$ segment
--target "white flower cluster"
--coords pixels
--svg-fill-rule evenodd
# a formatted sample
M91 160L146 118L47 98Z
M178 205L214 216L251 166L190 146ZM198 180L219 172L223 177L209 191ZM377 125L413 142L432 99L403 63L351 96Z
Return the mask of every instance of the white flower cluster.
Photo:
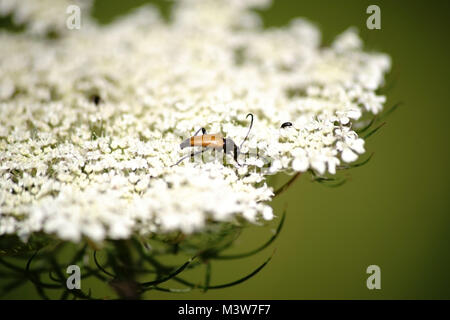
M253 222L273 219L273 213L268 203L273 196L272 189L265 184L265 176L283 170L300 172L313 170L319 174L334 174L339 163L355 161L364 151L364 142L352 129L352 125L366 112L378 113L382 108L385 98L375 94L390 66L390 59L386 55L361 51L361 42L354 30L345 31L329 48L320 47L320 32L307 21L299 19L280 29L263 29L257 15L247 8L267 5L268 1L182 0L175 5L172 23L166 24L153 8L145 7L105 27L96 26L92 20L87 28L65 33L63 37L52 41L23 34L0 33L0 198L0 235L15 233L25 238L33 232L41 231L76 242L85 237L97 241L130 237L132 233L144 234L177 230L189 233L200 230L210 221L229 221L239 216ZM239 146L247 133L250 121L248 113L254 114L254 124L248 139L242 146L238 167L231 155L224 155L222 151L204 153L203 161L185 160L177 166L171 166L192 150L180 150L179 144L203 126L209 133L221 133ZM45 9L29 2L0 0L1 7L15 11ZM291 122L292 126L280 127L284 122Z

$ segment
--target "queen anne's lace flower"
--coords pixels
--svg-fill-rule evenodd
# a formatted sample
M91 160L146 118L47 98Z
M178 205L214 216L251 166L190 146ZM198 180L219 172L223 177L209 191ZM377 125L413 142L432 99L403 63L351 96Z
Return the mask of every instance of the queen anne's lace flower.
M133 233L145 234L178 230L188 233L200 230L210 221L229 221L238 215L252 222L273 219L273 213L268 203L273 195L272 189L265 184L265 175L282 171L301 172L312 170L319 174L334 174L341 163L354 161L365 151L364 142L351 127L366 112L379 113L386 98L374 93L383 83L384 74L390 67L389 57L383 54L362 52L362 42L353 29L346 31L328 48L320 48L320 33L312 24L299 18L284 28L264 30L257 15L247 8L266 5L267 1L188 0L176 4L172 24L166 24L152 8L146 7L106 27L99 27L89 20L89 28L64 33L63 37L51 42L25 34L0 33L0 68L0 234L15 233L26 238L30 233L41 231L78 242L83 236L96 241L129 237ZM178 166L170 167L189 151L179 149L179 143L203 126L209 132L221 132L239 145L248 131L248 112L255 115L253 128L239 158L243 166L238 167L230 155L208 151L191 162L188 158ZM23 10L33 10L34 19L28 19L31 30L45 8L17 1L0 0L0 7L10 14L24 16ZM63 22L50 19L59 28L64 29ZM293 125L280 129L281 124L289 121ZM66 1L50 1L62 6Z

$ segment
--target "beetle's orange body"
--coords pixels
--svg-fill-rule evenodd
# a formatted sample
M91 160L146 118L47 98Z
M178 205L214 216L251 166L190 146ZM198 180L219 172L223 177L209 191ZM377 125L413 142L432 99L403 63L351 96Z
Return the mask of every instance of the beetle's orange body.
M224 137L222 134L218 133L216 134L207 134L196 136L194 136L190 138L190 146L198 146L211 148L218 149L222 149L224 144Z
M186 158L191 157L204 152L209 149L222 150L226 154L232 155L237 164L240 166L238 160L238 156L240 153L240 148L247 138L249 134L253 124L253 116L250 112L247 116L251 116L251 122L247 134L239 147L229 138L225 138L222 133L207 134L205 129L201 128L191 137L185 140L180 144L180 148L183 149L189 147L202 147L202 150L197 151L183 157L176 163L173 166L177 165ZM196 135L202 130L203 135Z

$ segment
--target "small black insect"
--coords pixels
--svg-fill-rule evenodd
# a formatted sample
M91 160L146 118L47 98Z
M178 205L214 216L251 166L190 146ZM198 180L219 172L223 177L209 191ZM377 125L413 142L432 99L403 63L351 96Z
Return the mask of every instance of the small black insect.
M292 123L290 122L286 122L282 124L281 127L281 128L292 127Z
M102 100L100 96L96 94L95 94L90 97L90 98L92 102L96 105L99 105Z
M202 150L192 153L183 157L177 162L173 166L177 165L185 159L207 151L209 149L223 150L227 154L232 154L235 161L240 167L242 165L237 161L241 149L243 144L246 140L252 128L253 122L253 114L249 113L246 117L251 117L251 122L247 134L239 147L235 143L232 139L226 138L220 133L211 134L207 134L206 129L201 128L191 137L187 139L180 144L180 148L183 149L187 147L201 146ZM201 131L202 131L202 135L196 135Z

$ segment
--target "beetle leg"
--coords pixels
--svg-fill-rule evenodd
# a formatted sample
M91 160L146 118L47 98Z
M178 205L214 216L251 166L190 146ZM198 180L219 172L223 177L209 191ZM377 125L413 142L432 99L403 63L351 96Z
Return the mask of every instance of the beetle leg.
M200 131L202 131L202 134L205 135L207 131L206 130L206 129L202 127L203 128L201 128L195 132L194 136L197 136Z
M206 151L207 151L206 147L205 149L203 149L199 151L193 152L185 156L184 156L174 164L170 166L172 167L177 165L187 158L192 157L193 157L198 154L200 154Z

